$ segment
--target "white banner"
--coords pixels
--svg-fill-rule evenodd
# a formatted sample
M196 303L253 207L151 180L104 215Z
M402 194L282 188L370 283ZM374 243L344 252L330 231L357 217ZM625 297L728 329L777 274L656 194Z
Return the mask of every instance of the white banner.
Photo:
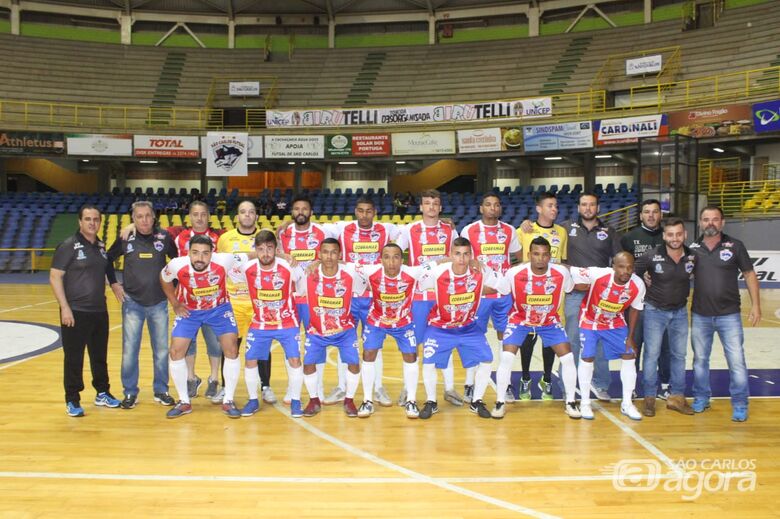
M548 151L566 149L589 148L593 146L593 135L592 126L590 121L575 122L537 126L527 126L523 128L524 136L525 151Z
M241 82L229 82L229 96L250 96L255 97L260 96L260 83L256 81L245 81Z
M314 158L324 158L324 136L320 135L269 135L265 137L265 150L267 158L287 158L291 159Z
M67 155L121 156L132 156L133 139L131 135L76 134L67 136Z
M197 158L199 155L199 139L195 136L159 136L135 135L133 139L134 145L134 156L139 157L187 158Z
M461 153L475 153L501 151L502 149L501 143L502 137L501 128L485 128L487 129L465 130L457 130L458 150Z
M665 115L649 115L643 116L615 119L601 120L598 124L597 144L627 142L643 137L653 137L661 135L666 135L668 132L668 123Z
M752 262L754 270L760 283L771 283L780 286L780 251L756 251L750 250L748 252ZM740 273L740 281L744 279Z
M439 131L437 132L425 132L393 133L391 137L392 151L394 155L418 155L441 154L453 154L456 152L455 139L455 133L451 131Z
M248 133L208 132L207 137L207 176L247 176Z
M464 121L468 122L494 120L515 120L552 117L552 100L549 96L531 99L485 102L487 103L431 105L352 109L298 110L287 111L279 110L267 110L267 127L331 127L354 126L384 126L444 123Z
M249 136L248 141L248 159L262 158L264 157L263 150L263 136ZM208 146L207 141L207 137L203 136L200 139L200 156L202 159L206 159Z
M645 56L640 58L627 59L625 63L627 76L655 73L662 71L662 55L658 54L658 55Z

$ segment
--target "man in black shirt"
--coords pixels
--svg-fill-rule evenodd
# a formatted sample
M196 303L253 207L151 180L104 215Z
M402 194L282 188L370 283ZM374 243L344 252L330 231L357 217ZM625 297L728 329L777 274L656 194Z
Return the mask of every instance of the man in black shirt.
M637 275L641 276L646 273L650 280L645 298L645 307L643 311L645 349L643 363L644 409L643 414L648 417L655 416L658 362L664 339L669 340L670 354L670 387L666 408L688 415L695 413L685 399L685 361L688 339L687 299L690 289L690 280L695 264L695 258L684 244L686 232L683 220L679 218L668 218L663 229L663 239L665 243L650 250L638 259L635 268Z
M132 204L131 216L136 229L126 239L118 238L108 252L108 259L112 262L124 255L124 269L123 284L119 284L114 276L109 282L117 298L122 304L123 327L122 381L124 389L124 398L120 404L123 409L132 409L137 404L139 369L139 354L144 321L147 323L154 361L153 393L155 401L168 407L176 402L168 393L168 324L169 320L167 301L159 282L159 273L167 263L167 258L178 257L177 248L169 234L156 226L152 204L146 200Z
M699 217L703 235L689 247L696 258L692 313L692 343L694 355L694 367L693 408L695 412L702 412L709 408L711 395L709 365L714 333L717 332L723 346L729 370L733 421L742 422L748 419L748 372L745 361L743 345L743 330L740 312L740 296L738 286L738 274L743 273L752 304L748 319L754 327L759 323L761 316L758 280L746 248L742 242L721 232L725 223L721 209L710 205L702 210Z
M115 408L121 403L111 395L107 365L108 317L105 295L106 274L113 275L113 268L107 257L104 244L96 237L102 220L100 211L95 206L85 205L78 211L79 231L62 242L55 251L50 272L50 284L60 307L62 341L64 357L64 384L67 415L74 417L84 416L84 411L80 404L80 392L84 389L83 376L83 365L85 344L89 354L93 386L97 392L94 405Z

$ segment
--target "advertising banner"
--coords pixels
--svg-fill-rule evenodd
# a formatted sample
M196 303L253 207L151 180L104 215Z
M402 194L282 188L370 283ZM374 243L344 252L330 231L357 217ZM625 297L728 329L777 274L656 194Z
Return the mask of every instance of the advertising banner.
M263 150L263 136L249 136L248 141L248 145L249 149L248 154L248 159L262 158L264 157ZM207 137L200 137L200 156L203 160L207 158Z
M114 156L132 156L133 140L133 136L128 134L116 135L90 134L71 134L67 136L67 149L68 155Z
M436 132L419 132L397 133L392 134L392 147L393 155L422 155L445 154L455 154L456 150L455 137L455 132L451 131L438 131Z
M33 132L27 131L0 131L0 154L62 154L65 150L65 139L62 133Z
M591 148L593 144L593 133L591 121L576 122L524 127L523 132L524 147L526 151L547 151L586 148Z
M324 158L324 136L320 135L269 135L265 137L265 152L267 158L291 159L320 158Z
M269 128L280 127L331 127L379 125L383 126L485 121L499 119L524 119L552 117L552 98L548 97L488 102L484 103L428 105L374 108L294 110L290 111L278 110L268 110L266 123Z
M780 251L756 251L750 250L748 252L753 264L753 268L760 283L772 283L773 286L780 287ZM745 279L740 273L740 281Z
M661 71L663 67L663 59L661 54L653 55L630 59L626 59L625 63L626 69L626 75L630 76L635 75L640 75L644 74L657 73Z
M206 137L207 143L207 176L248 176L247 164L248 152L248 133L216 132L208 132Z
M501 128L485 128L487 129L461 130L457 130L458 149L459 153L472 153L493 152L502 150L502 133Z
M755 132L759 133L780 131L780 100L759 103L752 105L752 119L754 124Z
M326 152L328 157L377 157L390 155L390 134L360 134L346 135L340 134L326 136Z
M661 136L668 135L669 129L668 121L666 115L650 115L635 117L603 120L594 122L594 134L597 145L606 145L632 143L636 143L639 137Z
M199 155L199 140L197 136L158 136L134 135L134 156L139 157L183 158L197 158Z
M698 138L733 136L754 134L750 106L746 104L734 104L720 107L689 110L674 112L668 114L670 133L685 135Z
M260 96L260 83L256 81L245 81L241 82L229 82L229 95L234 96L255 97Z

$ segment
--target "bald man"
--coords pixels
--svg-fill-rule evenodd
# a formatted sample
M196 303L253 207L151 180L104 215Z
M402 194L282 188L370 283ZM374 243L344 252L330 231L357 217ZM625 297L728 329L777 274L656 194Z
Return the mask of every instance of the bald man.
M598 341L601 341L606 360L621 359L621 370L622 396L621 413L633 420L641 420L642 416L632 402L632 393L635 387L637 376L635 363L636 345L633 339L633 334L639 316L638 311L643 309L645 290L644 282L634 274L634 257L631 253L621 252L614 256L611 268L571 268L572 277L579 289L587 292L580 314L579 325L581 348L581 361L578 367L578 375L582 399L580 407L583 419L594 419L591 403L590 392Z

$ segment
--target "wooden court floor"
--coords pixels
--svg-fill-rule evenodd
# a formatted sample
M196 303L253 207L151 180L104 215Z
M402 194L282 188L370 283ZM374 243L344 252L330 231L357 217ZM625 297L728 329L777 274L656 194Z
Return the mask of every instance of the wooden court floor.
M780 497L780 402L772 399L752 399L748 423L732 424L728 400L714 400L712 410L689 418L661 408L655 418L633 423L620 415L617 401L603 406L593 422L568 420L560 402L533 401L513 404L504 420L484 420L441 401L439 414L427 421L405 419L401 407L381 408L369 419L347 418L337 405L310 419L291 419L285 406L265 406L254 417L231 421L203 397L194 400L194 414L175 420L165 419L165 408L151 401L151 361L145 336L141 359L141 401L133 411L93 407L88 369L82 400L87 416L79 420L65 416L62 393L62 353L59 349L25 360L0 365L0 517L484 517L777 517L776 503ZM57 309L47 285L1 285L0 320L58 324ZM109 364L113 394L120 396L121 321L116 301L110 299L111 317ZM401 386L400 357L389 347L385 357L385 386L396 396ZM280 350L274 350L273 387L281 397L287 384ZM240 406L246 400L246 390L241 380L237 397ZM335 368L326 369L326 388L335 380ZM489 388L486 399L492 408L495 393ZM198 358L199 373L205 373L206 360Z

